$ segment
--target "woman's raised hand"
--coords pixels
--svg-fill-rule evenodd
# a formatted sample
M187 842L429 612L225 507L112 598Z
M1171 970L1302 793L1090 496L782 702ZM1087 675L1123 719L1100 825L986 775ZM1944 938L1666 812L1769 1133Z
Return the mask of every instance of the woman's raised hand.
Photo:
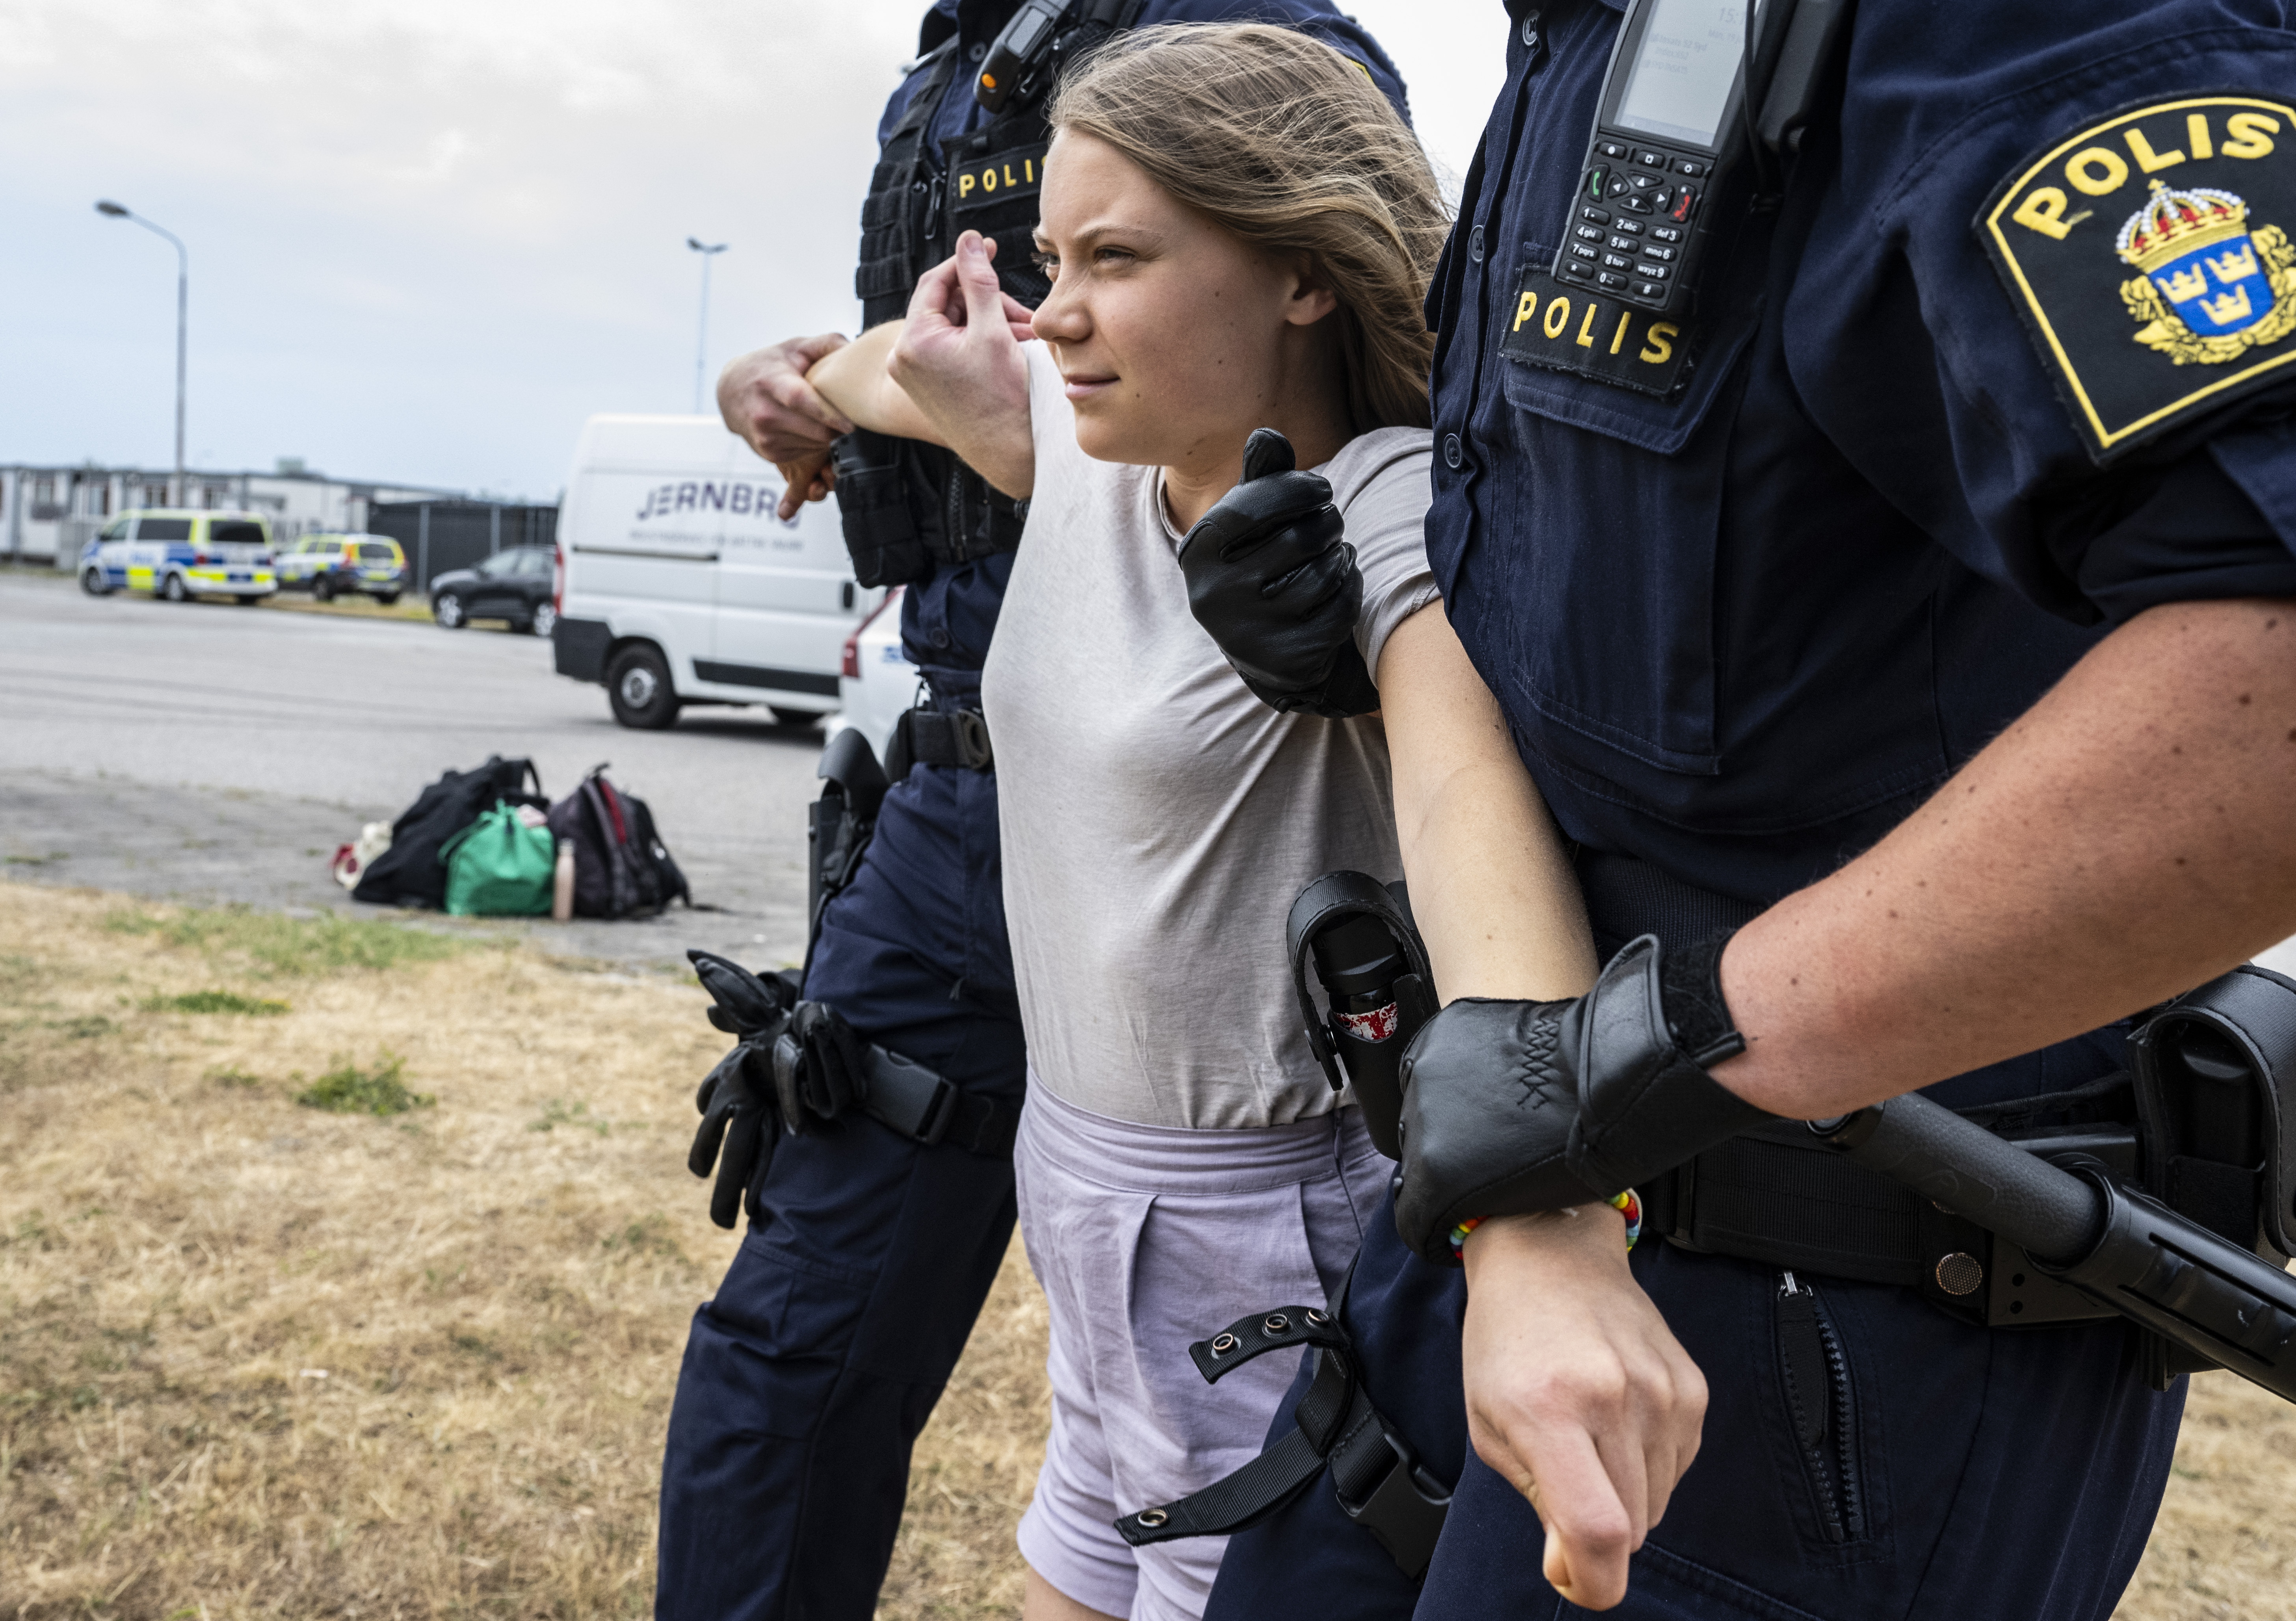
M890 374L953 449L995 487L1014 497L1025 497L1033 483L1033 456L1026 364L1019 346L1031 337L1029 308L1003 291L993 266L996 242L970 231L960 236L955 255L922 276L890 363Z

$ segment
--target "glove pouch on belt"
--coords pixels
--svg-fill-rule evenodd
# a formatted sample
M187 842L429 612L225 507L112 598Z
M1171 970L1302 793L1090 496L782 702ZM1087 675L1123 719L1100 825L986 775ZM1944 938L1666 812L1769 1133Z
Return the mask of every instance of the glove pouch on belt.
M2245 965L2165 1005L2131 1036L2131 1061L2144 1132L2146 1189L2179 1213L2259 1253L2296 1254L2296 1126L2281 1089L2296 1077L2296 981L2262 969Z

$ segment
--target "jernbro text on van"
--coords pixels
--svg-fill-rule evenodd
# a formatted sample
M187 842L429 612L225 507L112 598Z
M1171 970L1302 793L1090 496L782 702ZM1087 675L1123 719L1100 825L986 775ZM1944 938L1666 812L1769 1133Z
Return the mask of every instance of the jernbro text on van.
M744 483L687 482L659 486L648 492L644 504L636 516L639 521L681 512L725 511L738 514L775 513L781 495L778 487Z

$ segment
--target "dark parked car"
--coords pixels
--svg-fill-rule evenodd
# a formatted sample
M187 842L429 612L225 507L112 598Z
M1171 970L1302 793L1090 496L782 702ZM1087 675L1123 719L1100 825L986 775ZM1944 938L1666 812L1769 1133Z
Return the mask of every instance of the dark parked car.
M554 597L554 550L543 547L522 547L504 551L484 559L476 568L443 573L431 581L430 594L434 620L443 627L458 630L475 618L505 619L515 631L549 636L557 618Z

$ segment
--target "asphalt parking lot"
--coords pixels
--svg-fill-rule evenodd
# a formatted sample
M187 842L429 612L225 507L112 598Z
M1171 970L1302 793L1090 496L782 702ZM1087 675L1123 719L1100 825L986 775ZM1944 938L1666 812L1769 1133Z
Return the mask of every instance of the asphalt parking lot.
M570 953L626 961L674 960L696 945L765 964L795 960L803 954L805 805L814 795L821 733L776 724L764 708L696 708L667 733L633 733L612 722L603 689L556 676L546 641L480 627L449 633L426 624L207 602L174 605L125 593L91 599L67 577L0 569L0 676L11 700L0 733L0 865L10 877L193 900L295 907L348 907L326 860L367 821L392 819L446 769L475 766L493 753L534 758L548 794L563 795L589 767L610 760L614 781L646 801L702 908L633 922L519 923Z

